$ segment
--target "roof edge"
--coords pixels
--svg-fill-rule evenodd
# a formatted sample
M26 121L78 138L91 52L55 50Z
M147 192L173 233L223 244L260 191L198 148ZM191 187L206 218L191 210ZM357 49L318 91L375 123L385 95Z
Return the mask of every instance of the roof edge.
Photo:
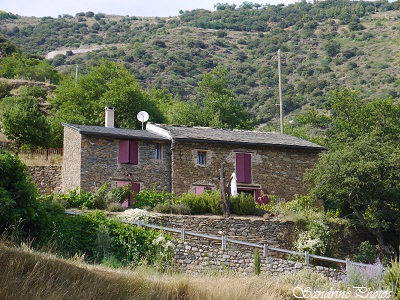
M169 138L167 139L172 140L173 138L170 132L167 130L155 124L149 122L147 123L146 124L146 130L151 132L155 134L163 136L165 138Z
M211 140L195 139L179 138L175 138L173 139L177 142L187 142L191 143L195 142L202 143L221 144L242 145L262 146L273 147L283 148L300 149L310 150L317 151L327 151L328 149L318 145L314 146L316 147L310 146L291 145L285 144L261 143L257 143L257 144L245 142L233 141L227 141Z

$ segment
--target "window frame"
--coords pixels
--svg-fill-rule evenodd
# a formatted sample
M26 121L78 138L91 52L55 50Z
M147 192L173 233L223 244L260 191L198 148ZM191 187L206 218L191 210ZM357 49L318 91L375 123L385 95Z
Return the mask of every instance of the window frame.
M161 143L157 143L156 142L155 147L154 151L155 149L154 158L157 160L162 160L163 156L162 154L163 146Z
M197 150L197 155L196 162L197 160L197 165L202 166L206 166L207 162L207 151L203 150Z

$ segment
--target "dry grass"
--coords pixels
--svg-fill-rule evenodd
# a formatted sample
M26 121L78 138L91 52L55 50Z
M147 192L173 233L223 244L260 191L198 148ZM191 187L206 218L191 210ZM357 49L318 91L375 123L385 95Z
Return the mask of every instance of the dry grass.
M66 299L111 299L183 299L230 299L272 299L276 300L285 299L291 299L291 286L283 284L279 285L275 280L255 276L245 277L214 275L190 275L185 274L161 275L143 267L135 270L115 270L83 264L84 263L64 260L42 253L36 253L28 249L10 248L0 244L0 299L11 300L28 299L32 300L41 299L55 299L59 300Z

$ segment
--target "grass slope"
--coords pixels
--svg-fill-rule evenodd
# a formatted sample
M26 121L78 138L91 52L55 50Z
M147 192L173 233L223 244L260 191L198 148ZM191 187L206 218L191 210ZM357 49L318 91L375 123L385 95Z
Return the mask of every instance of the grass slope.
M164 275L157 274L148 269L142 268L132 271L113 270L84 264L78 261L68 261L46 254L34 252L28 249L12 248L0 244L0 299L9 300L28 299L32 300L41 299L83 299L87 300L94 299L110 300L123 299L155 299L159 300L168 299L238 299L291 299L291 287L287 285L279 285L276 281L268 280L264 277L240 277L215 275L189 276L184 274Z

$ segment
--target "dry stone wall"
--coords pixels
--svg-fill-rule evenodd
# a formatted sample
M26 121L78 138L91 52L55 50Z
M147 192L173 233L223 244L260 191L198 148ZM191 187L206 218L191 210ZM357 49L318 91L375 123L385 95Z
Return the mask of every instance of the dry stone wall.
M36 185L38 187L39 191L42 195L48 195L54 193L58 193L61 191L62 179L61 171L62 167L60 166L29 166L28 169L29 172L32 177L33 181Z
M176 262L178 266L182 271L199 273L216 272L216 273L231 272L237 273L243 275L250 275L255 274L255 266L254 261L255 255L254 250L246 247L248 249L229 249L229 244L227 250L223 250L215 244L203 245L205 244L195 244L191 242L178 242L176 245ZM340 280L346 275L343 269L337 269L307 264L297 261L292 261L269 256L264 258L261 250L260 255L260 274L266 276L278 276L287 273L295 273L303 269L307 269L325 276L330 279L336 280Z
M165 227L183 229L194 232L218 236L222 233L230 239L239 240L247 242L262 244L267 244L272 247L279 247L287 249L291 249L295 238L296 226L293 222L286 222L274 219L264 219L260 217L232 217L228 219L218 216L205 216L175 215L159 214L151 218L150 223ZM211 240L205 240L201 238L187 236L187 238L198 243L204 243L209 244Z
M286 249L292 249L296 234L296 225L292 222L288 222L272 219L264 219L260 217L234 217L227 219L216 216L193 216L158 214L152 216L148 223L176 229L185 229L185 232L195 232L219 237L223 233L228 239L225 250L222 250L222 240L212 240L187 234L182 242L180 233L175 235L176 239L176 262L181 270L191 272L233 272L244 275L254 274L254 264L255 248L229 242L229 239L260 244L267 244L271 247ZM286 260L284 254L270 250L265 258L263 254L263 249L258 249L261 261L261 274L276 276L286 273L293 273L303 269L312 270L333 279L339 279L344 275L343 271L320 266L306 265L303 258L299 258L299 261Z

